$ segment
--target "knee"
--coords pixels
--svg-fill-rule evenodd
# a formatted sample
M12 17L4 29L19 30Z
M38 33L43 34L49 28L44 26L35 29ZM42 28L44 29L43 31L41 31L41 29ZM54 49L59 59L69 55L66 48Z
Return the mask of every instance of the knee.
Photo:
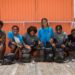
M6 47L6 45L1 44L0 46L0 50L3 51L5 51Z
M16 48L16 46L15 45L11 45L10 47L12 54Z

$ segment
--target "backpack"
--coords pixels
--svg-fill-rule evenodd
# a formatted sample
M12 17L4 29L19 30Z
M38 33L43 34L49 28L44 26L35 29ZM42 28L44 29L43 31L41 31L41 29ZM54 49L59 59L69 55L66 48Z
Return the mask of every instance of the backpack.
M2 62L2 65L8 65L13 64L13 62L15 59L15 54L13 53L9 53L5 55L4 54L4 58Z
M44 53L44 59L45 61L49 62L53 61L53 56L54 56L52 47L50 48L45 48Z
M30 51L28 49L24 48L22 50L22 62L27 63L31 61Z
M56 48L54 60L55 62L62 63L64 62L64 50L61 48Z

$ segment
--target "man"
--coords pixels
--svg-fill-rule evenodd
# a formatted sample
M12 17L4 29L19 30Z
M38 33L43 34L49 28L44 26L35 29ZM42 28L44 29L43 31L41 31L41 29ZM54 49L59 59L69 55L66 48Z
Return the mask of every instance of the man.
M0 60L2 60L3 59L6 47L6 33L2 30L3 26L4 25L2 21L0 21Z

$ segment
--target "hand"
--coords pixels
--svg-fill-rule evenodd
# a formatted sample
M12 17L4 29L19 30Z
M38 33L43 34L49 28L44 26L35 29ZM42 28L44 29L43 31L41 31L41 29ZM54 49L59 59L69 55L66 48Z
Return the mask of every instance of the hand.
M60 46L63 48L65 48L65 45L63 44Z
M31 52L31 47L29 45L25 45L25 48L29 49Z
M0 38L0 41L2 41L2 38Z
M52 45L52 47L54 47L55 49L56 46L54 42Z
M53 44L54 40L52 39L50 39L50 43Z
M38 45L40 47L44 47L44 45L41 41Z
M21 46L20 44L19 48L23 48L22 44Z
M41 43L39 40L38 42L39 46Z
M16 45L16 43L14 42L10 42L14 45Z
M3 48L3 44L1 44L0 47L1 50Z

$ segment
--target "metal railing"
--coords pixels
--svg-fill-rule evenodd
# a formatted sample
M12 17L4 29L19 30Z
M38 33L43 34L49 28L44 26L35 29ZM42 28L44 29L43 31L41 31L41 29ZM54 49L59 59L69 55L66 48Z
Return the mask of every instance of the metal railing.
M40 23L42 21L4 21L4 23ZM50 23L71 23L75 21L73 21L47 21Z

